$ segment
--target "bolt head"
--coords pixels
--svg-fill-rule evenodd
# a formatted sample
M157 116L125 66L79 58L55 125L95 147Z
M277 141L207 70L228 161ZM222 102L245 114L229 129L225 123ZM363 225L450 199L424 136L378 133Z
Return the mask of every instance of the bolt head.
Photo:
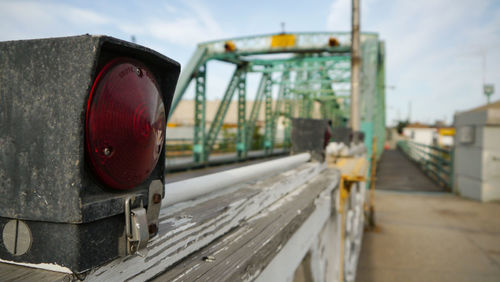
M151 224L148 226L148 230L150 234L156 234L158 232L158 228L156 224Z
M162 199L161 194L157 193L153 195L153 203L156 204L161 203L161 197Z
M215 257L213 256L209 256L211 255L207 256L206 256L202 258L204 260L202 261L209 262L213 262L215 261Z
M106 156L110 156L112 151L111 150L109 147L107 147L103 149L103 154Z

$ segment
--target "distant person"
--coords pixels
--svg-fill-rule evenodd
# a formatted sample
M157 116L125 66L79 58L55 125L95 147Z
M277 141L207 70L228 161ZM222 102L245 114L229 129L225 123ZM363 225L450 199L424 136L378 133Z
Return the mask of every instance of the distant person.
M332 134L331 130L332 122L331 120L328 120L328 124L325 130L324 137L324 144L323 149L325 149L329 143L331 138Z

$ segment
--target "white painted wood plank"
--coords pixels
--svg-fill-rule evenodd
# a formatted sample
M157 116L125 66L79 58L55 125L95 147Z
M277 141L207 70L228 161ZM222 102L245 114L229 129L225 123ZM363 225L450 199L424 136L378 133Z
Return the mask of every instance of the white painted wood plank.
M316 207L314 211L298 230L294 234L290 239L262 272L257 274L254 278L256 282L277 281L293 281L295 271L308 251L315 247L314 244L318 244L319 235L330 217L332 209L332 190L338 187L338 181L339 177L336 182L332 184L322 192L315 202Z
M192 253L207 245L245 220L255 215L281 198L316 176L325 169L324 165L316 163L307 163L297 168L290 170L256 183L244 185L237 190L231 188L216 195L210 195L206 198L162 209L160 216L160 234L147 245L147 254L143 257L133 256L117 259L89 273L86 280L91 281L143 281L149 279L162 272L167 268Z

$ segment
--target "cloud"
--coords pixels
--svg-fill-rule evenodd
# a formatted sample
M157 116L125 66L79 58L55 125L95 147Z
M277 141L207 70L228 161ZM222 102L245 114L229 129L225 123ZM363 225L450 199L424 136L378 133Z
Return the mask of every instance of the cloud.
M61 15L64 19L77 25L83 24L88 25L103 25L112 22L111 19L101 14L88 10L78 8L68 7L64 10L67 11Z
M334 0L331 4L329 9L329 13L327 17L327 29L335 31L347 31L351 30L351 18L352 8L351 4L352 0ZM363 25L363 20L370 15L372 9L371 7L375 2L372 0L362 0L361 3L360 15L362 16L361 22Z
M151 13L151 5L138 6L139 9L128 14L112 13L114 10L105 5L103 11L109 11L105 14L95 11L91 8L77 7L68 3L52 2L16 1L5 1L0 3L0 26L2 30L0 40L9 40L70 35L74 35L76 31L80 33L98 33L102 30L114 29L128 36L132 34L164 41L178 45L187 46L192 46L197 42L218 38L226 36L225 32L219 25L207 7L196 1L187 1L176 3L179 5L165 4L159 7L165 13ZM132 22L129 14L135 14ZM116 5L116 3L110 3L107 5Z
M413 115L416 119L427 118L442 118L444 113L450 121L454 111L473 107L485 102L482 92L482 54L486 53L487 61L486 81L496 84L497 91L492 98L498 100L500 84L500 51L497 47L500 43L500 5L497 0L423 0L419 1L361 0L361 30L379 32L381 38L387 42L386 80L388 85L395 85L396 89L387 91L387 105L401 109L402 115L406 116L408 102L412 100ZM298 25L316 28L315 23L334 31L350 30L351 12L351 0L333 0L327 8L329 12L327 17L317 17L318 5L310 4L309 10L284 7L270 3L267 11L247 8L236 13L234 8L241 8L242 4L220 5L194 0L171 0L165 3L138 1L66 1L0 0L0 40L10 40L71 35L87 33L106 34L120 38L129 39L132 34L136 36L139 43L164 53L184 63L197 42L233 36L236 30L255 30L255 22L261 21L259 29L269 28L269 17L263 17L261 13L271 14L273 19L286 15L291 19L297 19L290 26ZM389 111L389 120L394 118L394 111ZM314 17L301 17L305 13ZM263 6L253 3L247 6Z
M364 1L361 12L361 29L379 32L380 36L386 43L386 84L396 86L396 90L387 90L387 104L400 110L406 116L408 102L412 102L412 115L414 119L424 121L447 118L450 122L455 111L474 107L485 102L481 89L481 53L487 49L488 63L486 77L499 87L500 83L500 65L492 63L500 61L500 51L496 47L500 42L500 6L493 0L474 1L432 0L410 1L381 1ZM337 26L350 31L350 0L336 0L331 3L327 24L328 28L338 30ZM395 119L396 111L388 111L388 121Z
M341 31L351 30L351 1L347 0L337 0L332 2L330 6L330 11L327 18L327 26L328 30Z
M0 40L10 40L69 35L74 33L75 26L90 28L103 25L111 22L111 19L99 13L89 10L75 7L61 3L43 2L45 3L26 1L4 1L0 3L1 18L0 21L0 29L3 31L0 34Z
M165 10L170 14L166 17L150 17L139 27L124 23L118 22L118 27L125 32L133 34L151 36L154 38L167 41L176 44L186 46L191 46L196 42L211 40L227 36L227 33L221 28L208 8L196 1L184 1L182 5L176 7L169 5L165 6Z

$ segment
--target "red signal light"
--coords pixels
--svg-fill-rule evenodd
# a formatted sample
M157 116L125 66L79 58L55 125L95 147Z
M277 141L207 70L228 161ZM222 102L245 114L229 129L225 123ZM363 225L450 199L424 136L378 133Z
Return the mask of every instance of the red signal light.
M132 189L147 179L156 165L164 143L164 134L166 123L165 110L159 87L151 71L138 61L126 58L118 58L105 65L99 73L94 83L88 100L86 116L86 143L87 153L95 173L105 185L115 189Z

